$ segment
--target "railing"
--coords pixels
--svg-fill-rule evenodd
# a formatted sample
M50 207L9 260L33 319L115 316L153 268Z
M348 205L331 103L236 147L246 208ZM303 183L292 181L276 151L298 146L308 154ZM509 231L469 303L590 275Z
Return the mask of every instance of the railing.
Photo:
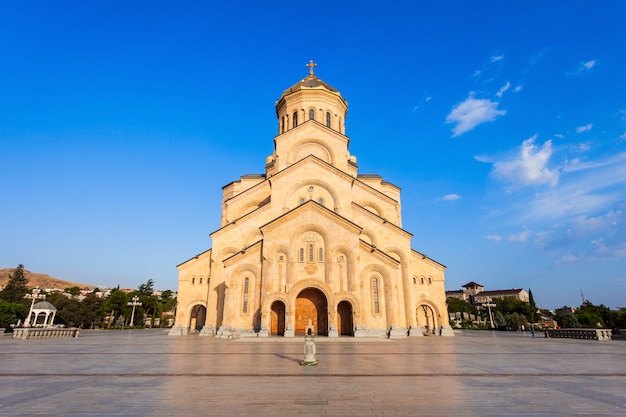
M550 329L545 331L545 338L562 338L577 339L600 340L612 340L612 329Z
M78 337L81 329L75 328L15 328L13 332L13 339L40 339L63 338L71 338Z

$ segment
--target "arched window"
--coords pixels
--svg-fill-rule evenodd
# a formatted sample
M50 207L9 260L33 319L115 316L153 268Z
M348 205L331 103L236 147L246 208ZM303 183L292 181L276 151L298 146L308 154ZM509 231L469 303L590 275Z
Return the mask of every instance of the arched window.
M283 115L281 122L281 133L284 133L285 131L285 118Z
M413 283L416 284L417 282L415 277L413 277Z
M299 200L299 204L301 205L304 204L305 200L302 196Z
M324 258L323 253L323 248L319 248L318 251L318 262L323 262Z
M202 276L201 278L200 276L199 283L200 284L202 284L203 280Z
M320 197L318 200L318 202L320 205L324 205L324 199Z
M299 260L300 262L304 262L304 248L300 248L299 251Z
M297 115L298 117L297 111L293 113L293 126L294 128L297 127L298 123L298 119Z
M313 244L309 244L308 249L308 258L309 262L313 262L314 260L314 246Z
M420 284L424 284L424 278L422 277L420 277L419 282L420 280Z
M250 278L246 277L244 282L243 307L243 313L247 313L248 309L248 301L249 283L249 279Z
M192 277L192 279L191 283L194 284L195 284L195 277Z
M374 277L373 280L373 293L374 309L374 313L378 313L380 312L379 303L379 295L378 282L378 278Z
M312 109L310 109L309 112L309 120L315 120L315 111Z
M329 112L326 112L326 125L329 129L331 126L331 116Z
M432 284L432 278L430 277L428 277L428 283L429 285Z

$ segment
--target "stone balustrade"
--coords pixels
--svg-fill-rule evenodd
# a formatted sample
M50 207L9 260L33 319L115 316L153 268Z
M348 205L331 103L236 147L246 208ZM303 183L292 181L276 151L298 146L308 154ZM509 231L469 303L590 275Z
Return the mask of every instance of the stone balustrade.
M612 340L612 329L580 329L569 328L565 329L550 329L545 331L545 338L562 338L577 339L600 340L598 341L607 340Z
M81 329L75 328L56 328L52 327L50 328L15 328L13 332L13 339L40 339L63 338L71 338L78 337Z

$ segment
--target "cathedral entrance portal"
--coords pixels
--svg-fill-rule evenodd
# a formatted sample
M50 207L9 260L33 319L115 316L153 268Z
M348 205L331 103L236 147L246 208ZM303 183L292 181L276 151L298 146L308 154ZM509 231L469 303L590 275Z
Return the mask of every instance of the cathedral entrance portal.
M307 325L310 319L317 335L328 335L328 317L327 300L325 296L320 290L313 288L307 288L300 293L296 299L295 318L295 333L301 335L305 334Z
M193 307L191 313L190 325L189 328L192 332L197 330L200 331L205 324L206 316L206 307L198 304Z
M420 305L417 310L417 318L418 326L423 326L425 333L431 333L435 334L436 330L435 316L433 310L430 306L426 305Z
M270 319L270 334L273 335L284 336L285 328L285 306L283 302L279 301L274 301L271 306Z
M344 300L339 303L337 307L338 320L339 330L339 334L342 335L353 336L353 315L352 306L349 302Z

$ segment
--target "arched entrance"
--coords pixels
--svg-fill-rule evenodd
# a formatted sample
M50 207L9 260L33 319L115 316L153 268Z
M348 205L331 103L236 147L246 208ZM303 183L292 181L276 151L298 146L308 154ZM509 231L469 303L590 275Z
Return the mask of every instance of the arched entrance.
M273 335L284 336L285 328L285 306L283 302L279 301L274 301L271 306L270 317L270 334Z
M437 325L435 321L435 316L432 308L428 305L422 304L417 309L417 318L418 326L423 326L425 332L435 333Z
M191 313L190 325L189 328L192 332L197 330L201 330L205 324L206 316L206 308L202 305L198 304L193 307Z
M328 317L327 300L322 291L314 288L308 288L300 292L296 300L295 317L295 333L300 335L305 334L307 324L310 319L317 335L328 335Z
M344 300L338 304L337 309L339 332L340 335L353 336L354 332L353 323L353 316L352 305L348 301Z

